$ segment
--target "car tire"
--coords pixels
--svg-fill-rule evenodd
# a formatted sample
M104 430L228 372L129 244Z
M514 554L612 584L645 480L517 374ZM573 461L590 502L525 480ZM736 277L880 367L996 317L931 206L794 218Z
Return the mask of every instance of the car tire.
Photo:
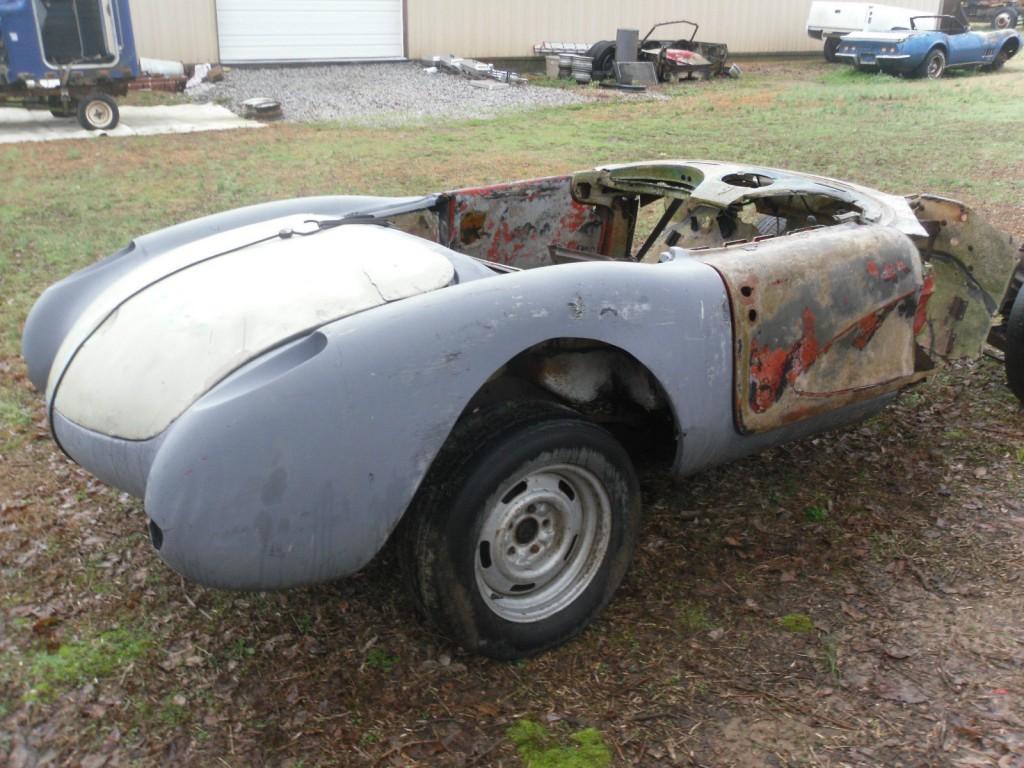
M453 432L408 511L400 532L399 549L403 572L417 606L432 624L467 650L502 660L528 657L564 643L582 631L608 603L629 567L638 534L641 506L638 482L627 452L606 430L564 407L540 400L501 405L469 416Z
M992 71L1000 71L1006 64L1010 57L1005 47L999 51L988 68Z
M1024 406L1024 287L1021 288L1011 308L1007 321L1006 343L1004 352L1005 366L1009 387Z
M824 57L827 63L837 63L838 59L836 53L841 43L841 38L835 37L826 38L824 46Z
M1019 18L1019 13L1017 9L1008 6L998 10L993 14L992 21L992 27L999 30L1006 29L1014 29L1017 25Z
M946 66L946 57L944 52L939 48L935 48L928 53L924 60L915 72L916 77L934 79L939 79L943 76Z
M80 100L77 107L77 117L80 125L87 130L112 130L119 123L119 109L114 99L107 94L99 93L93 93Z
M586 56L592 58L592 77L596 80L602 80L616 77L614 64L616 59L616 41L601 41L596 43L587 51Z

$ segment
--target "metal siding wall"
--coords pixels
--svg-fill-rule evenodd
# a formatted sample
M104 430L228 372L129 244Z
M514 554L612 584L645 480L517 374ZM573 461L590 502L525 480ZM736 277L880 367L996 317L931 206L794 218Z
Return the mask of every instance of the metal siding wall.
M130 0L130 5L137 48L141 57L176 60L189 64L219 61L216 19L215 0Z
M711 42L724 42L735 53L786 53L821 50L822 43L806 36L805 23L812 0L648 0L642 3L630 3L619 0L519 0L515 2L483 4L476 0L408 0L408 19L409 57L420 58L449 53L473 57L520 57L533 55L533 46L542 41L593 42L602 39L614 39L618 27L639 28L642 37L655 22L678 19L691 19L701 24L699 38ZM889 4L935 13L939 11L941 0L890 0Z
M402 0L291 0L286 5L278 0L217 0L217 16L222 59L230 63L277 61L316 61L403 58Z

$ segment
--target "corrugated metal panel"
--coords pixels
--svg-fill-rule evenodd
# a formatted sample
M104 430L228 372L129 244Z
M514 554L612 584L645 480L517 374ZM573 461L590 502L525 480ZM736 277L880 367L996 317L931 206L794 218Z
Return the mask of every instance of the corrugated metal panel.
M217 12L221 57L225 63L375 59L400 58L404 55L402 0L292 0L284 4L278 0L217 0Z
M701 24L699 39L712 42L724 42L735 53L783 53L821 50L822 43L806 36L805 24L812 0L648 0L642 3L628 3L621 0L518 0L514 2L481 4L479 0L408 0L409 56L417 58L449 53L473 57L519 57L533 55L533 45L543 41L592 42L603 39L614 39L618 27L638 28L642 36L655 22L678 19L690 19ZM892 4L937 13L942 0L893 0Z
M219 58L216 24L215 0L130 0L130 5L137 48L140 55L149 58L177 60L190 64L194 63L217 62Z

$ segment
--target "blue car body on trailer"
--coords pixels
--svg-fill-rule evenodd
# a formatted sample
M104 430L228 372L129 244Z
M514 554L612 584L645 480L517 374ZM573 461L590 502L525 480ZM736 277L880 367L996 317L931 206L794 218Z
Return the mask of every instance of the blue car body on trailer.
M91 129L113 128L117 121L117 107L112 97L126 94L129 81L140 74L128 0L0 0L0 103L35 109L48 109L56 116L78 116L84 127Z
M962 67L984 67L998 70L1021 49L1021 34L1013 29L973 31L962 20L952 16L922 16L911 19L911 29L898 28L888 32L857 32L844 37L836 53L837 58L865 71L882 71L889 74L938 78L948 69Z

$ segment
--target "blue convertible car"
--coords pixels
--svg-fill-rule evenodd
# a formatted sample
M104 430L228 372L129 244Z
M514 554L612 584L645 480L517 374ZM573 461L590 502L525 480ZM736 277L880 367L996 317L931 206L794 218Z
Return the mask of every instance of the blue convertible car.
M983 67L997 71L1021 49L1021 34L1012 29L973 31L961 19L951 16L920 16L911 18L911 29L894 29L889 32L858 32L844 37L836 53L837 58L865 71L881 71L891 74L938 79L948 69L956 67Z

